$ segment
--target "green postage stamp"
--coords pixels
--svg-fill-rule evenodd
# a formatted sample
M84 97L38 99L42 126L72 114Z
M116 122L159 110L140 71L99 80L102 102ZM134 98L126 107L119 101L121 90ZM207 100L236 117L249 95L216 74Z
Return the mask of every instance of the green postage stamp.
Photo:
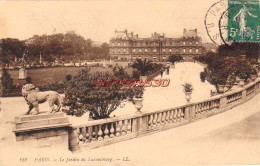
M228 41L249 42L260 42L260 9L259 11L260 5L259 0L228 0L228 30L227 37Z

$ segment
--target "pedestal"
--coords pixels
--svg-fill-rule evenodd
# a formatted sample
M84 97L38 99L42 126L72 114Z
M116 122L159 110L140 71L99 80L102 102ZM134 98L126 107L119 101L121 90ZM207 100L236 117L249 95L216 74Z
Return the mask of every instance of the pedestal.
M31 115L25 116L15 117L14 124L14 128L13 132L15 133L17 144L21 146L32 148L60 148L69 149L68 145L69 137L69 133L68 133L70 125L68 118L64 116L64 113L58 113L54 114L45 114Z
M19 71L19 79L25 79L27 76L27 72L25 68L20 68Z

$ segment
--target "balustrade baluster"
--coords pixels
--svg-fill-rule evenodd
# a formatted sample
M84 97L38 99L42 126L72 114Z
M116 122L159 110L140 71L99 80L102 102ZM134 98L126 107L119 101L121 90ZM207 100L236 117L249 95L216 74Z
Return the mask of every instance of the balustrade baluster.
M96 139L97 135L97 127L99 126L93 126L92 130L93 128L92 133L92 141L97 141L97 137Z
M181 110L181 121L183 121L184 117L184 109L186 108L179 109Z
M153 114L152 114L150 115L149 116L148 127L151 128L152 128L153 124Z
M102 125L98 125L100 126L97 128L99 128L98 135L98 140L100 141L104 140L103 139L102 135L103 137Z
M126 135L126 124L125 124L127 120L122 120L122 135Z
M201 113L201 104L198 104L198 115L202 114Z
M110 134L110 138L114 138L115 136L114 131L115 133L114 123L111 123Z
M87 142L86 137L86 128L84 126L82 129L82 134L83 136L82 141L83 143Z
M178 109L177 120L177 121L181 121L181 109Z
M122 121L120 121L117 123L116 130L116 135L117 137L121 136L121 133Z
M164 125L166 124L166 111L161 113L163 114L162 115L161 124Z
M157 117L158 119L157 114L154 114L153 126L155 127L157 122Z
M157 126L158 128L161 124L161 120L162 116L161 113L158 113Z
M174 116L173 118L174 114L174 110L170 110L169 121L169 123L172 123L174 120Z
M165 120L165 124L168 124L169 122L169 117L170 111L167 111L166 113Z
M196 105L194 106L195 116L197 116L198 112L198 105Z
M77 143L81 142L80 141L80 135L81 133L80 128L76 128L75 132L77 140Z
M176 108L174 111L174 117L173 115L174 121L175 122L177 122L177 118L178 110Z
M108 137L109 132L108 127L109 124L105 124L104 135L105 133L104 138L105 139L109 139L109 135Z
M131 133L131 119L130 119L126 121L128 121L127 131L127 134Z
M89 142L90 142L90 135L89 130L90 132L89 128L91 127L86 127L86 141Z

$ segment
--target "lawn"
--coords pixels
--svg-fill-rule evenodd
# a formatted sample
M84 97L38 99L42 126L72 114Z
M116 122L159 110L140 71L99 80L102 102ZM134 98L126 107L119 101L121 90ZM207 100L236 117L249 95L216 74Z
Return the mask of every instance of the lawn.
M75 76L80 70L86 68L84 67L50 67L50 68L30 69L27 70L28 76L31 77L32 81L33 84L37 86L41 86L62 81L65 81L67 75L71 74L69 75ZM24 80L19 80L18 77L18 70L8 70L9 74L10 74L14 81L14 85L18 84L19 82L20 84L24 83ZM92 66L90 72L93 73L98 72L96 71L103 72L107 71L112 72L113 68L93 67ZM132 71L131 68L127 68L127 72L131 72Z

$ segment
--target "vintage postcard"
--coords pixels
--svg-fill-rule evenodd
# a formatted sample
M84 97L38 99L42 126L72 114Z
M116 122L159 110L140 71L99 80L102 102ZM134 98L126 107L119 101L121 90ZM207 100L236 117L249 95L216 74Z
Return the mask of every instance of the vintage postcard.
M216 165L260 165L260 160L260 12L260 0L108 0L0 0L0 166L126 166Z

